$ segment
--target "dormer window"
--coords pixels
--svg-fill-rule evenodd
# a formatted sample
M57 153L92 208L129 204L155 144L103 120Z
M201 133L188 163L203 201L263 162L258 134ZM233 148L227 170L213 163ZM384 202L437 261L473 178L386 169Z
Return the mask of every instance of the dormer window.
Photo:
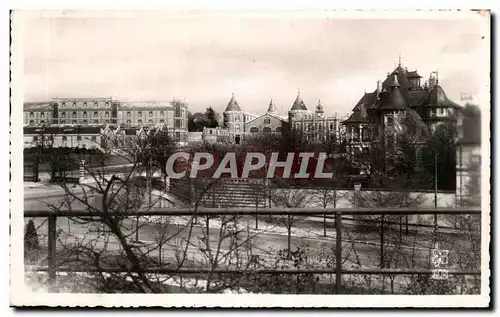
M270 118L265 118L264 120L264 124L270 124Z

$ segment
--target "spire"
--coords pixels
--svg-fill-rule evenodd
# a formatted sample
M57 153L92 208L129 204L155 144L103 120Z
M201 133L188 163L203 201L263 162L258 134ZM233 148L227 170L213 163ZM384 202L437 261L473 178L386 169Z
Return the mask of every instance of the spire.
M230 111L241 111L239 105L234 96L234 93L232 93L232 96L225 110L225 112Z
M400 85L396 74L394 74L393 77L393 81L392 81L390 86L393 87L398 87L402 86Z
M401 52L399 52L398 65L400 68L402 64L401 59Z
M291 111L298 110L307 110L307 109L301 97L300 96L300 91L299 91L296 99L291 109Z
M276 107L272 99L271 98L270 103L268 109L268 111L266 112L271 113L275 113L276 111Z

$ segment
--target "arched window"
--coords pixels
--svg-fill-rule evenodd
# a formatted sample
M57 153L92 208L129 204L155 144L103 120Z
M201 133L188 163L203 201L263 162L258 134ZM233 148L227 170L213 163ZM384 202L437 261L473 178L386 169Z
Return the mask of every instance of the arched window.
M97 118L98 117L98 113L96 110L94 113L94 118Z
M149 123L152 124L153 122L152 118L151 120L150 118Z
M94 106L97 107L98 107L98 102L94 102Z
M64 112L61 113L61 118L66 118L66 113Z
M272 131L270 127L264 127L263 130L264 133L270 133Z
M40 117L43 118L45 117L45 113L41 112L43 113L40 113Z
M153 112L151 111L149 111L149 116L152 117L153 116Z
M34 113L32 112L30 112L30 118L34 118Z
M73 102L72 106L73 104L73 107L76 107L76 102Z
M251 127L250 130L250 132L254 133L258 132L258 127Z
M85 112L87 111L83 112L83 117L86 118L87 116L87 112Z
M265 118L264 120L264 124L270 124L270 118Z
M235 132L240 132L240 126L241 125L237 124L235 126Z
M74 118L78 117L77 116L76 112L72 112L72 117Z

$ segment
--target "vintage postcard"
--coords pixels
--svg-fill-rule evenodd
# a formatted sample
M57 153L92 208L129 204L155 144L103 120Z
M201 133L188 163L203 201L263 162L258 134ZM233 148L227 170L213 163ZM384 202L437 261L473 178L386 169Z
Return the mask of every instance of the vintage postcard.
M218 11L18 11L11 13L11 250L11 306L199 307L488 307L490 303L490 104L490 11Z

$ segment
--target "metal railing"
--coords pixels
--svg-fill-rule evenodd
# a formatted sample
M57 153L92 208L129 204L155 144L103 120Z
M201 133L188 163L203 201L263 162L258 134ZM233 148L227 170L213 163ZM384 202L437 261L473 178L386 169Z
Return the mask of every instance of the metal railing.
M481 215L481 209L477 207L465 208L362 208L355 209L349 208L261 208L257 210L253 208L203 208L192 208L176 209L172 208L154 209L143 211L134 211L125 213L109 212L106 216L120 216L124 217L143 216L211 216L231 215L236 216L253 216L258 215L262 216L277 215L304 216L334 216L336 237L335 250L335 268L287 269L258 269L246 270L227 268L180 268L162 267L141 269L142 273L201 274L211 273L230 274L243 274L247 273L262 274L335 274L335 285L337 293L341 293L342 275L357 274L400 275L408 275L433 274L432 270L424 269L409 269L383 268L382 260L380 268L347 269L342 267L342 215L398 215L402 216L413 215ZM24 210L24 218L48 217L48 266L36 268L36 271L49 272L49 279L55 279L56 271L67 272L127 272L122 268L58 268L56 264L56 247L57 233L56 226L58 217L99 216L104 214L87 210L55 210L41 209L31 210ZM448 275L481 275L481 271L448 270ZM438 230L436 224L434 230Z

